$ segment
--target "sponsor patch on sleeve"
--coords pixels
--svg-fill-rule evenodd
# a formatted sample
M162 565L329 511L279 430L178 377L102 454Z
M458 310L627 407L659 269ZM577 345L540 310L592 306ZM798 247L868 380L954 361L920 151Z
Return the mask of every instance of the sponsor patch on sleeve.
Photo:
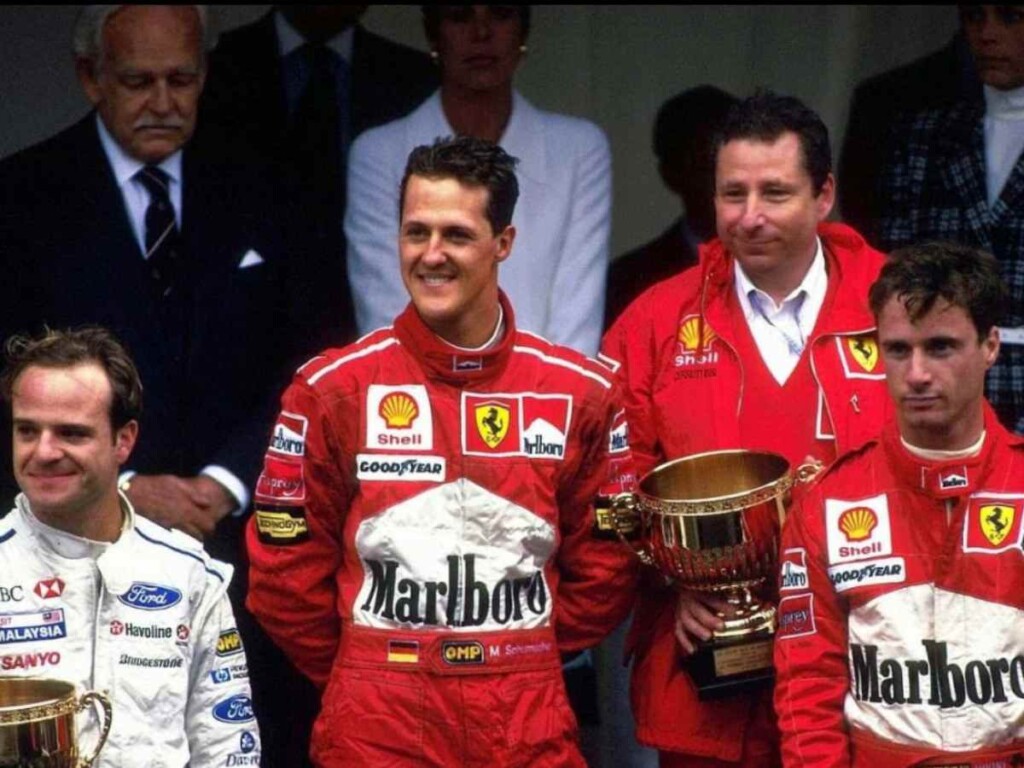
M815 634L816 628L813 610L813 595L805 593L803 594L782 597L778 607L779 625L776 638L782 640Z
M305 450L305 441L308 424L307 417L283 411L279 415L274 427L268 449L270 453L287 457L300 458L304 456Z
M801 548L786 549L783 553L780 568L780 592L804 591L809 588L809 580L806 559L806 550Z
M620 454L629 450L629 431L624 409L618 412L614 417L609 435L609 443L608 450L610 454Z
M1024 524L1022 512L1024 508L1024 496L1009 494L978 494L970 498L964 526L963 548L965 552L981 554L995 554L1013 549L1021 549L1024 538Z
M301 461L289 460L277 457L268 452L264 459L264 466L256 485L255 497L257 501L266 501L272 503L301 503L305 501L306 493L303 465Z
M304 507L296 506L273 505L262 503L257 506L255 513L255 521L259 541L264 544L279 546L293 545L309 540L309 533Z

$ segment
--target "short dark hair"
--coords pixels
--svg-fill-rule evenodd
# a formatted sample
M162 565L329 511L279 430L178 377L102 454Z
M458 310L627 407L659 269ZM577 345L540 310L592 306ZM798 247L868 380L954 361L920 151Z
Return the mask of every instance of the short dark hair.
M486 215L495 235L504 230L511 222L519 192L515 169L517 159L509 155L498 145L482 139L460 136L439 138L431 145L421 145L411 151L401 183L399 202L399 216L401 216L409 178L413 175L433 180L453 179L466 186L485 187L489 193Z
M720 125L730 109L738 103L738 98L713 85L706 84L684 90L663 103L657 112L653 130L653 152L660 162L673 163L696 151L707 151L706 147L716 135Z
M112 429L116 431L132 420L138 420L142 411L142 386L136 366L125 349L109 330L96 326L89 326L77 329L61 330L46 330L36 337L18 335L8 338L5 345L6 363L0 377L0 392L7 403L11 403L14 386L19 376L30 366L49 368L66 368L85 363L95 363L104 369L111 386L112 396L110 415Z
M421 5L421 10L425 34L431 43L437 40L441 21L446 12L450 13L452 9L466 8L465 6L437 5ZM511 5L507 8L513 9L518 14L520 23L523 41L529 36L531 9L529 5Z
M787 132L795 133L800 141L805 167L811 179L815 195L820 193L832 169L832 152L827 128L819 116L796 97L779 95L769 90L758 90L754 94L735 105L726 116L715 144L716 159L720 150L726 143L736 140L755 140L765 142L774 142Z
M951 305L963 308L970 316L980 339L984 339L993 327L998 325L1008 299L1008 291L1000 275L999 262L989 253L976 247L946 242L930 242L896 249L890 256L869 292L869 302L876 319L893 296L902 303L912 321L916 322L930 311L940 297Z

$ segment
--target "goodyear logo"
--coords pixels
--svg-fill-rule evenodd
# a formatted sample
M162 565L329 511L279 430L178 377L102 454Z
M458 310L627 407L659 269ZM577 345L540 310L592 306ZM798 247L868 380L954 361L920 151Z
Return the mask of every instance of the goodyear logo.
M255 512L256 526L259 539L262 543L274 545L288 545L307 540L309 536L308 526L304 513L304 509L300 507L281 507L269 509L259 509Z
M221 633L217 641L216 654L219 657L226 657L241 653L243 649L241 637L237 629L231 629Z
M463 665L470 664L477 665L485 663L484 650L483 645L477 641L443 641L442 646L442 658L446 664L455 665Z

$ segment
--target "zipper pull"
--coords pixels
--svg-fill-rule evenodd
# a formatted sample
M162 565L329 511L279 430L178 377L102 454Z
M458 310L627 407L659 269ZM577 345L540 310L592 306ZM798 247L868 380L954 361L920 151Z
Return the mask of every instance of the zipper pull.
M850 401L852 407L854 411L858 414L861 412L859 407L858 400L858 396L856 393L851 396Z

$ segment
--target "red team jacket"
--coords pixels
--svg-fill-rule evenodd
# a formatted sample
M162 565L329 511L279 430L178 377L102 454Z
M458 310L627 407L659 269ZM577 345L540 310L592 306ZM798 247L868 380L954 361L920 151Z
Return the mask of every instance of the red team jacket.
M922 461L903 448L894 422L888 425L882 438L839 460L801 500L785 525L779 611L780 627L775 646L777 674L776 700L785 764L813 768L901 768L919 765L1006 768L1024 761L1024 440L1006 433L988 409L984 447L978 458L940 463Z
M635 556L619 543L593 539L593 499L610 479L632 480L625 421L610 372L595 361L516 329L511 308L502 296L507 332L498 347L465 354L437 339L411 306L394 323L341 350L331 350L303 365L285 394L255 496L256 510L247 534L251 566L249 607L300 670L325 689L312 744L313 757L320 765L431 765L584 766L575 744L575 722L565 696L558 653L593 646L626 617L632 598Z
M634 302L605 336L601 354L617 363L630 429L630 443L639 477L667 460L706 451L731 448L769 449L774 436L751 433L742 410L749 361L737 354L737 327L745 322L735 294L733 262L718 239L701 248L699 265L653 287ZM882 365L875 340L875 323L866 301L869 286L875 280L885 258L846 225L826 223L819 226L828 273L829 293L807 346L816 391L801 401L775 403L780 419L814 419L814 439L811 444L786 446L780 448L794 466L806 456L845 451L877 435L889 406ZM634 655L632 703L639 742L662 749L734 760L740 757L755 703L771 707L765 697L741 695L718 701L699 702L692 682L682 666L672 629L675 594L652 579L640 589L628 648Z

